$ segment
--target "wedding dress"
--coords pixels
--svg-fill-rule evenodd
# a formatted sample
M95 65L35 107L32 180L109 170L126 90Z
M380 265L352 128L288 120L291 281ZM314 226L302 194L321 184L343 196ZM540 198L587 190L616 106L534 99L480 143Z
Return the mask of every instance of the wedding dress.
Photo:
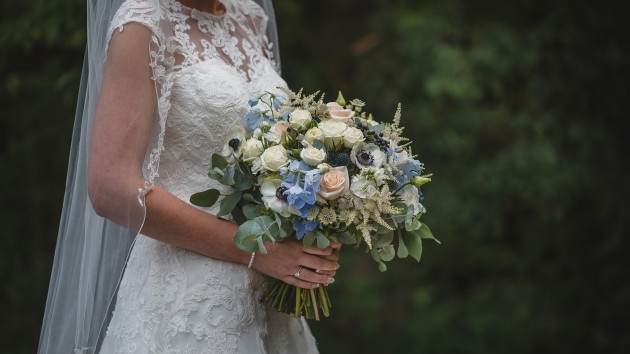
M277 72L263 36L266 16L255 2L248 0L221 0L226 9L225 15L217 16L186 7L174 0L127 0L116 13L109 32L123 31L126 24L133 22L147 26L153 33L151 52L154 75L159 75L158 109L163 115L156 115L145 164L145 175L154 177L152 181L186 202L192 194L210 188L222 189L222 185L208 178L210 156L222 149L226 132L231 126L244 123L249 99L268 91L279 92L276 87L286 85ZM268 282L267 278L245 266L209 258L156 240L140 234L136 238L117 294L114 311L99 353L317 353L316 345L305 321L267 308L259 300ZM170 61L164 57L169 50L175 53ZM159 169L153 161L159 151ZM216 213L219 208L207 208L208 213Z

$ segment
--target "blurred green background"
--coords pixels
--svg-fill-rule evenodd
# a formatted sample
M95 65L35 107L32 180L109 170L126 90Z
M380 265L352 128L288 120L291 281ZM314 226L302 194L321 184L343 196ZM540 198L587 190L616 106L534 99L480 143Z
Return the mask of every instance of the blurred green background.
M626 1L499 0L374 0L276 1L284 75L291 88L322 89L333 99L338 89L368 102L368 107L381 121L392 118L398 100L403 103L403 118L420 158L436 178L424 188L427 213L424 218L443 245L425 242L423 260L391 262L388 273L379 273L371 259L357 250L343 249L342 270L330 290L334 303L333 317L311 325L323 353L630 353L629 216L626 149L629 94L629 37L626 32L630 3ZM62 202L68 152L85 43L85 2L80 0L5 0L0 3L0 167L2 246L0 250L1 298L0 353L34 353L37 345Z

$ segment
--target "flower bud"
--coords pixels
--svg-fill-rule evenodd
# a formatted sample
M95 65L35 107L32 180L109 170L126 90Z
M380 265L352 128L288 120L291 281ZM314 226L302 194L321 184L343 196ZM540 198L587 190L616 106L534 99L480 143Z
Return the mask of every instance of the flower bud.
M263 121L260 125L259 127L263 133L267 133L271 129L271 125L266 121Z
M331 166L329 164L325 163L320 163L322 164L317 165L317 167L322 175L326 173L330 170Z
M412 178L412 184L417 188L418 188L427 183L431 181L431 177L430 179L428 176L416 176Z

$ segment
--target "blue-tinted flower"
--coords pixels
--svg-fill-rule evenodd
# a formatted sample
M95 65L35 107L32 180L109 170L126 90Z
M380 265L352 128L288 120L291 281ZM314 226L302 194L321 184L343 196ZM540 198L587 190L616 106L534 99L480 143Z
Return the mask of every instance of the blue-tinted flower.
M298 240L301 240L307 233L311 232L319 227L320 223L317 221L310 221L305 218L301 217L297 217L294 222L293 228L296 232L296 236Z
M297 171L307 172L313 169L313 167L300 160L292 160L289 165L280 169L281 176L283 177L283 182L286 184L292 184L290 185L296 184L298 173Z
M256 98L252 98L248 100L248 105L249 103L250 107L252 107L256 106L258 103L258 99Z
M321 176L320 171L316 168L311 167L300 161L294 160L289 166L283 174L284 180L283 184L287 189L285 193L287 197L287 202L292 206L300 210L302 216L304 217L308 214L308 210L316 203L316 195L320 188ZM304 170L299 167L308 167ZM301 172L296 171L298 168Z
M261 110L257 108L253 108L248 111L246 115L246 120L248 131L250 134L264 122L271 122L266 118L265 114Z
M402 173L401 175L397 175L396 177L398 181L399 186L403 184L411 181L415 176L419 176L424 164L417 160L413 159L409 159L404 163L398 166Z
M285 102L285 98L281 96L275 96L273 100L273 106L275 110L278 110Z

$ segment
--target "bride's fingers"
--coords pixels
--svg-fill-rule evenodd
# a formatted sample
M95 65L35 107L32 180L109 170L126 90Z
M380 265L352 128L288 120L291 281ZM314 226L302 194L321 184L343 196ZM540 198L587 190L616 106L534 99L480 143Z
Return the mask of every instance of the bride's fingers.
M312 269L316 269L324 271L335 271L340 267L336 260L332 260L319 256L308 254L304 254L300 259L299 263L304 267Z
M286 276L282 278L279 279L290 285L291 285L305 289L316 288L322 285L318 283L309 282L298 278L294 276Z
M329 275L321 273L317 273L305 268L301 268L300 273L299 279L313 283L317 283L321 284L326 285L330 284L334 282L334 278Z
M311 254L314 255L323 256L327 256L333 254L334 250L334 249L330 247L324 248L322 249L316 246L311 246L307 248L303 248L303 252Z

